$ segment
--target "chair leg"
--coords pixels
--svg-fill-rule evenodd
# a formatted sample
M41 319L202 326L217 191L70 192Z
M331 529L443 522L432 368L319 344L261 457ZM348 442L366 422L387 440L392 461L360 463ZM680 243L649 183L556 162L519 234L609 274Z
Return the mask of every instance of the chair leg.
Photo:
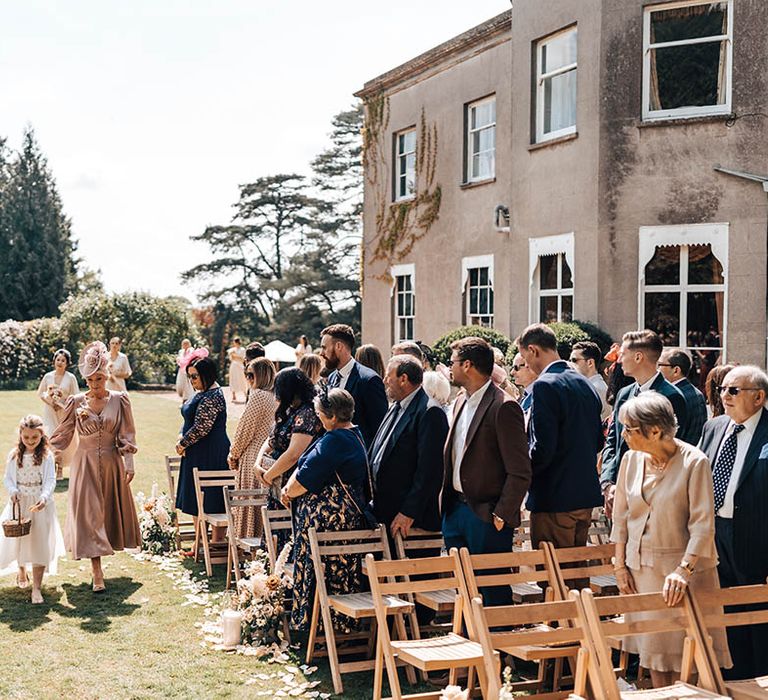
M335 693L339 694L343 693L343 684L339 667L339 661L335 635L333 627L331 611L327 606L322 606L321 609L327 651Z
M193 518L194 524L195 535L193 548L194 554L194 561L197 562L199 561L200 546L200 532L201 522L200 518Z
M560 688L560 684L562 676L563 664L563 657L555 658L554 664L553 675L553 686L552 688L553 692L557 692Z
M241 575L239 567L239 556L238 551L236 546L233 550L234 566L234 573L235 583L239 582ZM252 553L251 556L252 559Z
M393 652L391 648L385 653L383 649L383 644L381 644L382 652L386 666L387 676L389 682L391 697L394 700L402 700L402 693L399 680L396 660Z
M229 590L232 571L232 549L231 544L228 548L227 555L228 553L227 560L226 577L225 586L225 590Z
M376 632L375 657L373 691L373 696L372 700L381 700L382 696L383 670L383 657L380 640Z
M201 520L201 536L203 547L206 572L208 577L212 577L212 569L210 547L208 537L208 526L206 522Z
M316 643L319 608L319 595L316 589L314 596L311 618L307 645L306 664L308 665L312 662Z
M407 636L404 618L402 614L396 614L394 617L394 626L397 631L399 639L403 640L407 640ZM405 666L406 676L409 684L414 685L417 683L416 673L414 667L409 664Z

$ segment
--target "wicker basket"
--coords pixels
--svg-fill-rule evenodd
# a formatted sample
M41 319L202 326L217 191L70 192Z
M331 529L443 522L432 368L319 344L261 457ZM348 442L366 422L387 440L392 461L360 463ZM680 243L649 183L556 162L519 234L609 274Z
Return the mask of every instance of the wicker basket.
M21 512L21 507L18 502L14 502L12 506L12 519L4 521L2 523L3 530L6 537L12 538L25 536L29 534L31 526L31 519L27 518L23 520Z

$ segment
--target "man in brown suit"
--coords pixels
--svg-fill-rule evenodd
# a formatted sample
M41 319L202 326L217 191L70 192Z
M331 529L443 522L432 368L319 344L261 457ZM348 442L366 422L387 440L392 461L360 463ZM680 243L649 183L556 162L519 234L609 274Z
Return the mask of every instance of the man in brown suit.
M522 409L517 402L493 384L490 379L494 363L493 351L487 342L477 337L468 337L452 343L450 367L454 384L464 389L454 405L452 425L445 445L444 456L445 470L441 497L442 527L446 547L466 547L474 554L512 551L514 529L520 524L520 507L531 480L531 468ZM511 602L511 593L508 588L494 588L482 591L487 605L498 605Z

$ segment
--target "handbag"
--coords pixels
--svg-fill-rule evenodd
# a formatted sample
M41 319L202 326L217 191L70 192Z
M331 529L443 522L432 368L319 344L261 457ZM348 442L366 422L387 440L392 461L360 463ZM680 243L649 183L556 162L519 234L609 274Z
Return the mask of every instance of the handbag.
M372 510L369 503L365 503L361 506L352 495L337 471L335 472L336 477L344 492L355 508L358 513L363 517L369 527L372 529L379 527L378 520ZM367 451L363 442L357 433L354 433L363 448L363 452L366 460L366 472L368 479L368 483L371 495L373 494L373 485Z

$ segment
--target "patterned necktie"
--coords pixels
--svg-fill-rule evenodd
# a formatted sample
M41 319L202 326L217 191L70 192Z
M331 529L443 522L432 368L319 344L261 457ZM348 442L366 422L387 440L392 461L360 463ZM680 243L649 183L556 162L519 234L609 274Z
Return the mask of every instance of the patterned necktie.
M737 435L746 428L741 424L736 424L732 432L724 442L713 471L714 501L716 514L724 504L725 496L730 480L735 463L737 451Z
M335 370L330 376L328 380L328 384L329 388L339 388L341 381L341 375L339 371Z

